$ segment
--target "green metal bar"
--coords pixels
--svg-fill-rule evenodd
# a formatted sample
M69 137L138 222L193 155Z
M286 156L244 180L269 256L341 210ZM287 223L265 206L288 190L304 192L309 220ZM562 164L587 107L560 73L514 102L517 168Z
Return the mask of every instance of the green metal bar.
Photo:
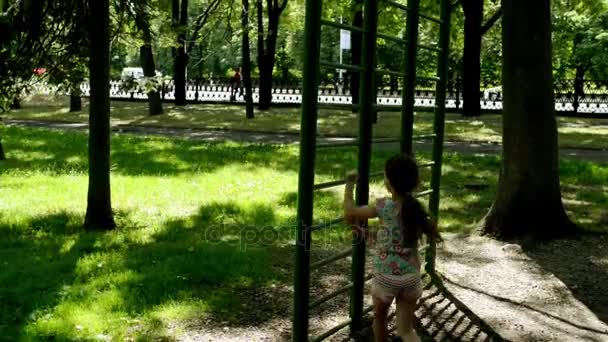
M343 69L355 72L359 72L364 71L365 67L350 64L338 63L327 61L322 61L318 62L323 66L330 67L338 69Z
M403 72L395 71L384 69L375 69L375 72L382 74L391 75L399 77L406 77L406 74Z
M436 136L433 143L433 159L435 163L432 172L431 187L433 190L429 200L429 209L437 221L439 217L440 185L442 169L445 120L446 78L448 70L448 57L450 42L451 8L449 0L441 0L441 17L443 22L440 26L440 38L439 45L442 51L438 57L438 69L437 74L440 79L436 85L436 102L434 122L434 132ZM426 269L428 273L433 274L435 269L436 244L431 240L429 250L426 254Z
M320 48L320 33L321 29L320 20L322 12L322 0L307 0L306 5L304 47L302 101L300 145L300 158L298 192L297 213L297 228L295 252L294 297L293 326L293 342L304 342L308 340L309 317L308 307L310 292L310 255L311 229L313 217L313 194L315 159L315 148L317 131L317 110Z
M377 37L385 40L390 41L403 45L407 44L407 41L401 38L384 34L378 33L377 32Z
M363 33L363 29L360 27L348 25L326 20L321 20L321 24L327 26L340 29L347 30L353 32Z
M319 335L315 337L310 340L312 342L320 342L333 335L350 324L352 323L352 319L349 319L342 322L330 329Z
M423 197L428 195L432 195L434 191L433 189L429 189L431 190L420 191L422 192L418 192L412 197L416 198Z
M311 269L317 269L327 265L336 261L347 257L351 255L352 253L352 248L350 248L346 250L325 259L323 259L312 264L310 266Z
M320 190L329 188L345 184L345 180L343 179L339 180L331 181L315 184L313 188L315 190Z
M407 11L406 35L406 39L409 43L404 53L404 72L406 75L402 97L403 110L401 116L401 135L403 139L401 145L401 153L405 154L412 155L413 151L413 141L412 143L414 120L415 90L416 82L416 72L417 50L419 21L418 14L420 0L408 0L408 6L411 10Z
M442 52L441 48L439 48L431 46L420 44L418 44L418 47L421 49L423 49L438 52Z
M313 308L318 306L330 300L331 299L336 297L344 293L353 288L354 288L355 284L351 283L348 284L329 293L325 295L313 302L309 305L309 308ZM372 279L373 275L369 275L365 277L363 281L364 283Z
M421 17L426 19L440 24L442 23L442 19L435 18L426 14L422 13L419 12L419 7L415 7L411 6L409 0L407 6L392 0L383 0L389 5L408 12L409 13L414 13Z
M346 220L342 217L340 217L332 220L316 224L311 226L310 230L312 231L316 231L325 229L337 224L344 222Z
M365 67L365 71L361 73L360 91L359 130L358 170L359 176L356 191L356 202L357 206L367 205L369 200L369 187L371 156L373 113L373 106L376 102L377 91L375 85L375 77L374 70L376 65L375 61L378 19L378 11L377 0L364 0L364 34L361 63ZM356 332L361 330L363 326L363 313L365 266L365 240L363 234L354 234L353 241L352 269L351 274L353 286L350 299L350 328L351 332ZM363 228L367 228L367 222L360 222Z

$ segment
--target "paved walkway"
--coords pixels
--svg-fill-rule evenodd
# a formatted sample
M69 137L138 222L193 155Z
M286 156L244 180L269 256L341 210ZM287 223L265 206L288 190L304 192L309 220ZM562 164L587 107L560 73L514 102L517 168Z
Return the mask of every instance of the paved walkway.
M249 143L278 144L298 144L300 135L292 133L276 133L228 130L209 130L178 128L171 128L128 125L114 125L111 130L116 133L125 133L141 135L147 135L183 137L208 141L231 141ZM496 155L502 152L500 144L475 142L445 141L445 152L452 152L464 154L483 155ZM20 120L5 120L4 123L9 126L30 127L69 130L88 130L88 123L66 123L46 121ZM608 150L576 149L560 149L561 158L591 160L603 163L608 163ZM318 142L325 143L353 141L353 138L343 137L319 137ZM431 150L432 145L430 141L417 141L414 149L425 151ZM396 148L397 144L382 144L382 148L391 149Z

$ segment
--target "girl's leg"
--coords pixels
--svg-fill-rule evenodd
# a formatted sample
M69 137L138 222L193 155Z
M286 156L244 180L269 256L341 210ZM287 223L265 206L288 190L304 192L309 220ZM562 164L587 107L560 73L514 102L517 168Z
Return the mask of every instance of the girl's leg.
M418 306L417 301L420 296L420 292L416 290L415 293L406 294L402 292L396 299L396 320L398 333L403 342L420 342L420 339L415 330L414 327L415 312Z
M380 298L376 296L372 296L373 301L374 315L373 328L374 332L375 342L386 342L388 337L387 328L387 315L392 301L387 303Z

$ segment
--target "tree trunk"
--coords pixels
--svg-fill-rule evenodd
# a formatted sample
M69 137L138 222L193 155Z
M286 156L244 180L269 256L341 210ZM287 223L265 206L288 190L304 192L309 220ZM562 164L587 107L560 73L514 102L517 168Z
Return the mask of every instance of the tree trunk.
M152 78L156 76L154 58L151 44L145 44L140 47L140 55L141 63L144 74L145 77ZM163 114L163 109L159 91L157 89L153 89L147 93L148 98L149 112L151 116Z
M254 111L252 95L251 65L251 63L249 36L249 0L242 0L242 26L243 30L242 43L242 74L245 91L246 114L246 118L250 119L254 119Z
M20 100L18 97L15 97L13 100L13 101L10 106L10 109L21 109L21 105Z
M82 110L82 106L81 93L80 86L79 84L77 85L71 89L70 96L70 107L69 111L72 112L77 112Z
M362 43L363 35L359 32L351 32L351 52L352 64L357 66L361 64L361 57ZM359 104L360 72L352 72L351 77L350 84L350 88L352 100L352 104ZM358 27L363 27L363 21L362 0L355 0L356 5L357 3L356 10L353 17L353 26ZM354 113L359 112L354 107L352 111Z
M138 8L138 13L136 15L136 24L139 30L142 34L143 44L140 48L140 62L145 77L150 78L156 77L156 69L152 47L152 36L150 26L150 22L148 10L144 5L143 8ZM149 110L151 116L163 114L162 102L159 91L160 84L155 84L156 88L151 90L147 93Z
M550 5L549 0L530 1L526 0L502 0L502 6L504 13L502 29L503 49L503 84L504 98L503 121L503 158L497 195L494 203L485 219L484 232L505 239L526 236L539 239L561 236L574 231L575 226L568 217L562 204L559 177L559 167L556 123L552 82L552 59Z
M174 87L175 105L180 106L186 106L186 73L188 58L186 48L186 31L188 15L188 0L181 0L181 10L179 14L173 13L173 18L179 17L179 26L176 53L174 64ZM174 4L173 10L180 8ZM173 0L174 3L179 0Z
M89 2L89 26L90 55L89 62L90 88L89 141L89 178L87 202L87 208L84 225L85 229L111 229L115 227L111 206L110 171L110 107L109 86L110 78L109 69L110 65L109 54L110 35L109 30L110 19L109 15L109 0L97 0Z
M464 27L463 79L463 115L472 117L481 115L480 97L480 87L481 65L480 57L481 49L481 35L483 16L483 0L467 0L462 2L462 4L465 16Z
M4 151L1 140L0 141L0 160L4 160L6 159Z
M576 73L574 87L574 98L573 103L574 111L577 112L580 104L580 100L584 95L584 76L586 71L586 67L582 65L578 65L576 69Z

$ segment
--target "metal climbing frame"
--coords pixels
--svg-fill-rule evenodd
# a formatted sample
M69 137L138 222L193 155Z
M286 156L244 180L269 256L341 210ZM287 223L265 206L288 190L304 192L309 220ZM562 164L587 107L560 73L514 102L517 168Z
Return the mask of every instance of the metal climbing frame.
M433 138L433 162L421 166L432 167L431 189L418 193L417 197L430 196L429 207L432 214L438 218L444 130L446 82L449 42L451 6L448 0L441 0L441 13L439 19L419 12L419 0L408 0L407 6L392 0L380 0L382 6L391 6L407 12L406 37L400 38L377 33L378 0L363 0L363 27L346 25L322 19L322 0L307 0L305 22L305 50L303 75L299 181L297 211L297 226L295 260L293 330L293 342L322 341L349 325L352 333L361 330L364 315L371 311L371 307L364 308L364 283L372 277L365 275L365 243L355 236L351 248L327 259L310 264L311 233L344 221L340 218L323 223L313 224L313 191L345 184L342 179L314 185L316 149L358 145L358 166L359 178L356 190L356 205L364 205L368 203L370 177L381 176L383 172L370 173L371 153L372 144L400 142L401 153L412 154L412 140L426 138ZM360 72L359 101L357 105L332 105L331 108L357 109L359 114L359 135L356 143L316 144L318 109L326 107L318 103L318 85L320 65ZM386 109L376 103L375 77L377 73L396 75L404 78L403 102L401 108L401 139L372 139L373 114ZM363 36L360 65L341 64L320 60L320 34L322 25L339 29L345 29ZM352 255L351 283L311 302L310 297L310 271L327 265ZM309 310L350 290L350 319L315 337L309 337ZM414 101L416 79L436 80L436 101L434 115L434 131L432 135L418 136L413 135ZM404 44L404 63L402 71L382 70L375 67L376 41L380 38ZM435 51L438 56L437 77L416 77L416 57L418 48ZM438 23L440 35L439 44L435 47L418 44L418 27L420 18ZM425 270L429 273L434 272L435 246L431 243L427 248Z

